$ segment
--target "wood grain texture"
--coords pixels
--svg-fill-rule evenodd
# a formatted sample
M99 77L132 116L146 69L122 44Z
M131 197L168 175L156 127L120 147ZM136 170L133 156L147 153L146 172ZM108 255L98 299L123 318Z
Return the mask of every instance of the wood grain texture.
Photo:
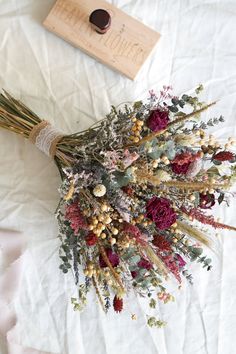
M103 0L58 0L43 23L46 28L82 50L99 61L118 71L133 80L158 41L160 34L146 26L117 8L113 5ZM89 16L91 12L99 8L107 10L111 16L111 27L106 34L103 35L96 33L89 22Z

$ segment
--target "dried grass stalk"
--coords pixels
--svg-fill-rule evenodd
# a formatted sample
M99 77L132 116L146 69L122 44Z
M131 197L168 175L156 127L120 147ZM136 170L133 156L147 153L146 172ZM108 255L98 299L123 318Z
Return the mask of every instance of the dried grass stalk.
M178 229L184 233L186 233L192 238L204 244L209 247L210 247L210 241L208 237L200 231L192 226L188 225L188 224L178 220L177 222L178 228Z

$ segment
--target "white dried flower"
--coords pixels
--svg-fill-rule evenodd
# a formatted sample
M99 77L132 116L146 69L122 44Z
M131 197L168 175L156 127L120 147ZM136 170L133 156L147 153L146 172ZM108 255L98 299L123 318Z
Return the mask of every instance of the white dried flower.
M103 184L99 184L95 186L93 190L93 192L94 196L99 197L101 197L105 195L106 193L106 188Z
M199 159L194 161L190 164L190 165L187 172L186 176L192 178L196 176L200 171L202 168L203 164L201 159Z
M163 170L160 170L155 174L155 178L156 176L160 181L165 182L171 180L171 178L170 174Z
M194 134L190 135L189 133L189 135L183 134L177 134L174 139L175 141L178 145L187 146L191 146L195 144L197 140L197 138Z

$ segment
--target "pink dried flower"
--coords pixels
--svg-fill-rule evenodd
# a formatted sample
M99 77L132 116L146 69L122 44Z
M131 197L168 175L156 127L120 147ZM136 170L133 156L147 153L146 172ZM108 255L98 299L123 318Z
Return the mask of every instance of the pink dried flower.
M178 254L175 255L175 256L179 265L180 268L183 268L186 264L185 260Z
M124 159L123 157L122 162L124 166L124 168L127 168L128 167L139 158L139 156L136 152L132 152L132 153L127 149L125 149L124 152Z
M153 98L157 98L157 96L154 91L153 89L151 90L149 90L150 97Z
M163 255L159 253L158 254L158 255L162 260L166 266L175 277L178 281L180 284L181 282L180 271L178 266L175 261L171 255Z
M111 170L115 170L118 162L120 158L120 157L119 153L115 151L108 151L103 153L105 159L104 160L103 164L106 168Z
M78 233L80 229L87 230L88 230L88 226L87 222L80 209L79 203L77 202L75 202L71 204L66 206L65 215L65 217L70 223L71 228L73 229L75 234L79 234Z
M202 167L202 160L198 159L200 160L196 160L192 162L191 163L188 168L186 175L187 177L192 178L194 177L201 171Z
M232 230L236 231L236 227L232 226L222 223L215 221L214 217L213 216L204 214L203 212L195 208L192 208L192 209L188 211L184 208L182 208L182 211L187 215L197 220L203 224L209 225L215 228Z
M122 231L127 234L131 237L135 238L135 240L139 243L144 246L147 244L145 235L142 234L142 233L138 227L127 222L126 221L123 225L123 227Z

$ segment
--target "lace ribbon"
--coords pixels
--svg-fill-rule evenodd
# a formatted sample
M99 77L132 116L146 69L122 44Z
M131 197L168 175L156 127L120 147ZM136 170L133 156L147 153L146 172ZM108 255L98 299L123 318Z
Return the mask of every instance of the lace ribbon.
M30 133L29 137L30 141L38 147L38 149L45 153L47 156L54 157L56 153L56 147L57 143L61 140L63 136L61 132L55 128L50 125L51 124L46 121L42 121L34 127Z

